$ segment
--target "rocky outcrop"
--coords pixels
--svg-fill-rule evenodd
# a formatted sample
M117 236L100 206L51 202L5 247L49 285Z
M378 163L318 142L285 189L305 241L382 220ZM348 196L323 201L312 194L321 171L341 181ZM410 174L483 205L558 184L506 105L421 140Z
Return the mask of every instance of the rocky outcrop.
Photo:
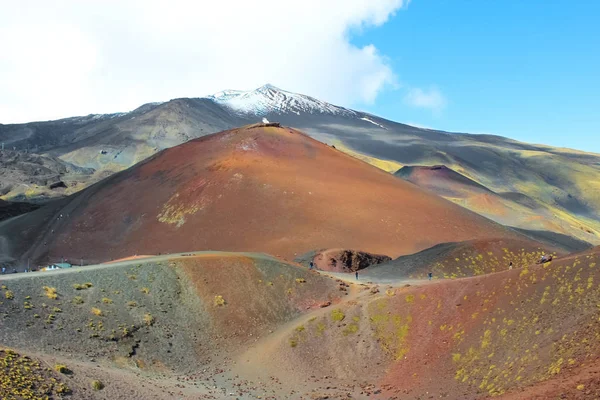
M318 269L334 272L352 272L366 268L370 266L380 264L391 260L391 258L385 255L373 254L361 251L354 250L334 249L318 251L313 258L313 261Z

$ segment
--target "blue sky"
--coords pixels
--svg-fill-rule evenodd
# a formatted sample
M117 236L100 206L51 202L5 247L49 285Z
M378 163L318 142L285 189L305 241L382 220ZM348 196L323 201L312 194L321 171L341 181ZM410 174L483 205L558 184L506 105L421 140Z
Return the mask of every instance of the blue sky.
M401 86L398 90L386 89L367 110L393 120L446 130L476 133L491 133L526 141L600 152L600 22L600 1L515 1L414 0L404 9L399 11L385 24L354 36L351 41L359 46L371 43L387 56ZM403 95L413 87L437 89L446 104L434 101L427 107L410 106Z

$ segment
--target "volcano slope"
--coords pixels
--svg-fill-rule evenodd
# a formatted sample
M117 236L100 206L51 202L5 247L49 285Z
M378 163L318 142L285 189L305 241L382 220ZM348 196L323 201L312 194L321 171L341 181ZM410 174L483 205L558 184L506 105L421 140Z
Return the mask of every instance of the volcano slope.
M473 399L503 396L510 398L598 398L600 387L596 375L599 356L600 248L588 252L558 259L550 263L460 279L443 279L409 285L401 279L384 288L361 283L340 283L324 275L261 254L208 252L147 258L45 273L15 274L4 278L0 287L1 303L0 357L6 360L12 375L55 392L69 390L75 398L108 399L225 398L228 394L243 399L371 398L390 399L454 398ZM44 369L35 382L25 367L36 372L36 362L44 365L64 364L72 374L58 375ZM0 386L0 395L9 399L21 385ZM100 380L106 387L98 392L88 390L91 380ZM19 363L23 368L14 365L27 354L31 357Z
M419 128L391 121L366 113L335 106L313 98L266 85L250 92L226 91L202 99L176 99L163 103L146 104L129 113L98 115L24 124L0 125L0 141L19 152L32 151L45 156L57 157L71 164L94 169L95 173L85 178L81 176L71 178L70 190L76 191L113 173L125 169L165 148L177 145L194 138L261 120L265 118L301 129L320 141L334 145L339 149L391 172L405 165L445 165L497 193L507 193L534 200L552 211L546 228L562 234L565 230L572 236L595 245L600 244L600 155L568 149L525 143L497 136L455 133ZM31 179L40 178L27 172L12 184L12 188L4 199L30 198L48 194L44 187L31 187ZM473 211L482 205L475 201ZM65 194L51 191L52 196Z
M590 232L575 216L559 211L556 206L552 206L518 192L495 192L467 177L443 165L434 166L406 166L397 171L394 175L433 192L451 201L499 223L524 230L526 234L531 235L537 239L559 245L569 251L581 251L592 246L583 240L575 238L589 239Z
M523 236L351 157L292 129L261 125L246 127L204 137L164 151L146 161L101 182L48 209L43 208L0 224L0 236L4 237L5 247L13 259L54 260L63 257L91 262L105 261L137 254L171 253L194 250L258 251L290 259L315 249L330 248L355 249L394 257L423 249L442 242L494 237L519 239ZM31 247L23 251L21 243L30 243Z
M437 281L416 285L389 286L382 294L372 288L363 292L356 300L337 305L332 309L297 322L295 328L279 338L279 344L258 345L242 357L252 360L271 359L265 370L280 376L306 373L318 378L327 375L362 385L363 393L386 399L421 399L425 398L480 399L489 397L526 398L569 398L590 399L600 397L600 383L597 377L600 354L600 313L597 307L600 301L599 268L600 249L560 259L555 262L462 279Z
M510 239L481 239L461 242L447 243L440 244L414 254L402 256L390 261L371 266L361 272L361 280L377 283L392 283L399 280L426 279L430 271L435 279L452 279L483 275L511 269L510 264L515 268L527 267L539 261L542 255L565 256L564 252L557 253L556 248L549 246L541 246L537 243Z
M239 380L235 381L225 372L232 367L232 357L262 337L324 303L336 303L345 295L333 280L294 265L287 264L268 256L257 254L216 252L176 256L167 256L45 273L16 274L2 277L0 305L0 359L8 359L10 366L26 355L32 355L30 370L36 362L48 365L63 364L72 371L72 375L43 376L45 382L34 382L23 368L11 367L12 374L28 381L41 399L43 388L55 393L66 385L76 398L121 399L165 399L181 393L180 398L222 398L224 388L256 398L265 395L264 387L252 389ZM19 384L1 381L0 398L19 398L17 391L23 389ZM106 388L96 394L88 391L92 379L100 379ZM180 378L177 387L169 384L170 379ZM62 384L50 385L52 377Z
M35 204L30 203L14 202L8 202L0 199L0 221L19 215L32 211L40 207Z

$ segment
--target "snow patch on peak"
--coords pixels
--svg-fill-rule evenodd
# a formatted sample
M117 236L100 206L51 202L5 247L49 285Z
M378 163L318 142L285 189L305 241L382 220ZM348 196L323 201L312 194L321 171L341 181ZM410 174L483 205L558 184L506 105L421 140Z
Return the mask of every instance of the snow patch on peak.
M282 91L282 90L275 86L271 84L268 83L264 85L257 89L255 90L265 92L270 90L277 91Z
M225 106L238 113L245 114L253 114L258 116L262 116L271 113L283 114L286 113L293 113L299 115L301 112L309 114L324 114L357 117L358 115L355 111L333 105L311 97L286 91L278 88L270 84L267 84L251 91L246 91L228 90L219 92L207 98Z
M360 119L371 123L381 128L386 129L388 129L387 128L380 124L366 117L361 117Z
M245 92L242 91L232 90L225 90L214 94L208 97L216 101L225 101L231 98L233 98Z

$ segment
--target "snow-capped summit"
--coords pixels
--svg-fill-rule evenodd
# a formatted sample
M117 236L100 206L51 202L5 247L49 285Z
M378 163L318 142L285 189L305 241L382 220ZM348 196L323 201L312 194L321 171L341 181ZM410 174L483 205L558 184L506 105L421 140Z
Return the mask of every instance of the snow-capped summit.
M210 99L233 110L238 113L245 114L252 114L260 116L272 113L282 114L287 113L293 113L299 115L303 113L308 114L325 114L356 117L357 113L352 110L330 104L311 97L286 91L278 88L270 84L268 84L251 91L225 90L208 97Z

